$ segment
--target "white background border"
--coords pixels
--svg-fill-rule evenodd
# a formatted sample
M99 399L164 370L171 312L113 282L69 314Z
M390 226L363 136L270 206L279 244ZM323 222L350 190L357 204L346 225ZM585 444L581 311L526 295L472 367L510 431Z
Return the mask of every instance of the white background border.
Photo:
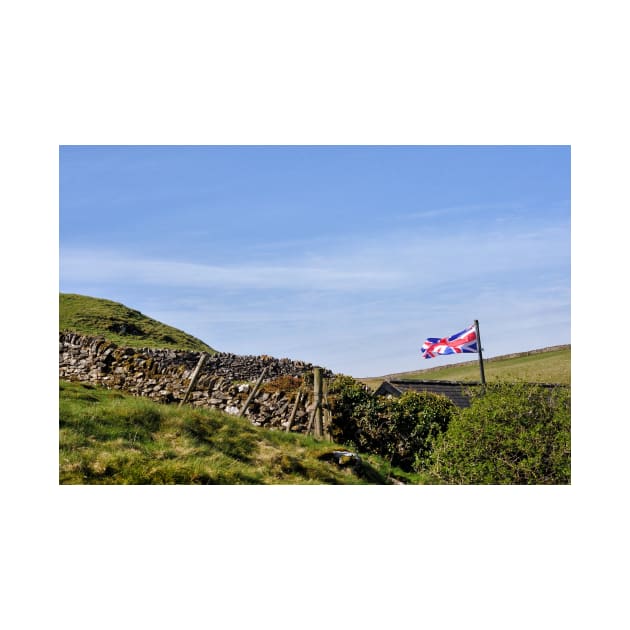
M628 571L627 518L621 496L627 431L618 404L623 387L615 337L623 332L626 254L627 111L623 59L628 57L627 36L617 2L601 2L593 12L568 2L478 3L449 2L443 9L424 2L337 2L195 2L23 3L2 9L0 46L3 60L3 275L5 280L4 445L2 462L4 627L125 628L219 627L308 628L342 624L379 628L410 624L433 628L623 627L628 621L622 572ZM63 144L143 144L568 144L572 145L573 486L546 488L264 488L58 487L57 463L58 145ZM586 343L605 336L609 345Z

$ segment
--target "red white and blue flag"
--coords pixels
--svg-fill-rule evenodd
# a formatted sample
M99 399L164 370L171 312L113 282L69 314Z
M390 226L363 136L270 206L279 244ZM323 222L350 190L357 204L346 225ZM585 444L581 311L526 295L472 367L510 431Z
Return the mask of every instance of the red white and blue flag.
M477 335L475 324L447 338L427 338L421 349L422 354L425 359L433 358L438 355L443 355L465 353L474 353L478 352Z

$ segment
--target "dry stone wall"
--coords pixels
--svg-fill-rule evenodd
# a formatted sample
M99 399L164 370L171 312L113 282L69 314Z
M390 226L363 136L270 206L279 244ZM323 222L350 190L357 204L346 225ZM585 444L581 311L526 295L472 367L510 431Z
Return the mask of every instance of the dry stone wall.
M88 382L150 398L159 402L177 402L183 399L189 385L191 376L199 361L201 353L166 349L138 349L118 346L102 337L93 337L71 333L59 333L59 377L66 380ZM226 353L220 353L207 357L194 388L187 401L194 406L215 408L237 415L253 386L265 367L266 371L265 382L283 376L303 378L312 372L314 366L309 363L265 356L238 355ZM295 391L265 391L262 387L248 407L245 415L254 425L275 428L285 428L293 407ZM305 431L308 419L308 406L311 396L304 396L291 427L291 431ZM333 376L329 370L322 370L325 377Z

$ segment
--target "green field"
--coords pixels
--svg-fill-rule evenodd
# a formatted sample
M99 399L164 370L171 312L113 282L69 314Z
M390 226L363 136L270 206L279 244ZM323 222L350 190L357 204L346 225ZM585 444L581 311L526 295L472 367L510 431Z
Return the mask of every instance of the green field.
M269 430L253 426L248 420L228 415L216 410L158 404L145 399L90 385L60 381L59 484L385 484L393 475L407 482L414 481L415 475L391 469L381 458L371 455L361 455L364 465L357 471L320 458L341 446L300 434Z
M500 382L521 381L547 383L570 384L571 380L571 352L570 348L532 354L524 353L520 356L505 358L497 358L483 363L487 382ZM358 379L375 389L384 380L444 380L469 382L481 380L478 362L464 364L447 366L441 369L432 369L386 375L381 377L374 377Z
M137 348L151 347L156 348L166 348L195 351L202 351L212 354L217 352L202 341L182 331L152 319L122 304L108 300L73 294L59 293L59 330L76 332L84 335L102 336L118 345Z

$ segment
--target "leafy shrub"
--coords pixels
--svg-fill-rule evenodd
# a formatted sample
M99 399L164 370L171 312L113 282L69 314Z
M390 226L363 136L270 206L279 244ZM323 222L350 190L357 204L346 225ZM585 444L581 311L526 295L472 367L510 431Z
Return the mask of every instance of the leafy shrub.
M470 408L462 410L453 420L446 431L436 441L428 469L428 480L434 483L463 484L570 484L570 391L567 387L553 389L523 384L488 385L486 393L475 397Z
M457 409L455 405L446 397L427 392L406 392L398 399L389 400L389 413L394 431L391 437L391 448L394 454L393 462L405 470L421 468L424 463L432 452L434 442L440 434L446 430Z
M331 429L332 438L336 441L354 445L359 450L387 457L392 464L408 471L420 467L429 455L437 435L445 430L457 408L447 398L430 393L405 392L398 400L375 396L363 385L350 377L342 376L335 380L330 389L331 410L333 419Z
M374 397L367 386L348 376L341 375L336 377L329 387L328 398L332 414L332 420L330 431L333 440L340 443L359 445L363 438L361 427L363 418L377 412L374 402Z

